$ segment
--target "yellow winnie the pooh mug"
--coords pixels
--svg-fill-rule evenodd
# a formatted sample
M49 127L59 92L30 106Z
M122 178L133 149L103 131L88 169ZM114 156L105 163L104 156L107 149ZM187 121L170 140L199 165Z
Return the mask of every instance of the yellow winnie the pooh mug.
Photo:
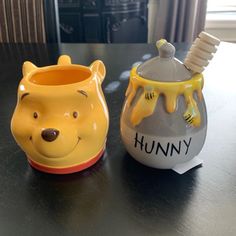
M101 86L103 80L106 72L104 64L98 60L94 62L88 67L80 65L71 64L71 60L69 56L64 55L58 58L58 64L39 68L30 62L23 63L23 78L19 85L17 103L11 122L11 131L17 143L26 154L30 165L39 170L47 173L62 174L77 172L89 167L98 161L104 152L109 122L108 110Z

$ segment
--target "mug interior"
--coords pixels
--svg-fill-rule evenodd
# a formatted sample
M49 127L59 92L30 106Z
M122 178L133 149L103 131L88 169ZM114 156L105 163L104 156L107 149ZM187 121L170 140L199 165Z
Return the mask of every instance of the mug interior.
M64 85L76 83L81 82L87 79L91 76L92 72L87 68L79 67L76 68L72 68L54 69L45 70L41 71L37 71L30 76L29 80L30 82L35 84L42 85L50 85L48 86Z

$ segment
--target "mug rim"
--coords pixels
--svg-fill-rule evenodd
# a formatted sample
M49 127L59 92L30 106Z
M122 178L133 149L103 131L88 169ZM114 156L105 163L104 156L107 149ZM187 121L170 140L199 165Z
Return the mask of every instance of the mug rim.
M76 84L80 84L80 85L88 83L93 77L94 76L94 72L88 67L81 65L70 64L68 65L53 65L41 67L39 67L35 70L32 71L23 77L23 80L27 81L31 86L48 87L54 87L71 86L75 86ZM79 78L77 81L75 80L71 82L54 83L47 82L45 83L40 83L42 84L32 81L32 79L33 77L39 74L50 73L50 72L71 71L78 71L78 74L81 70L82 71L89 74L87 76L86 78L81 80Z

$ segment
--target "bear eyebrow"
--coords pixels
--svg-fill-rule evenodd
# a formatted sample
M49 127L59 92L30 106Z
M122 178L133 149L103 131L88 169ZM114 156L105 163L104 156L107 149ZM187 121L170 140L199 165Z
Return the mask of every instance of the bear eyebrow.
M28 93L24 93L21 97L21 102L23 99L24 98L30 94Z
M86 92L83 90L77 90L77 92L83 95L87 98L88 96L87 92Z

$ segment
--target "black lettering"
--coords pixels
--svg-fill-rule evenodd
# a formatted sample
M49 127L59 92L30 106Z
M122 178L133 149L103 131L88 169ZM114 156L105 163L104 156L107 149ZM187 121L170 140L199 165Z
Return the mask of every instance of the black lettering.
M181 141L179 141L179 145L178 150L176 147L172 142L171 147L171 152L170 156L174 155L173 154L173 150L175 150L176 153L180 154L181 148Z
M185 155L187 155L189 148L192 138L191 136L188 143L187 144L185 140L183 140L186 146L186 150Z
M143 145L144 136L142 136L141 140L142 141L138 140L138 133L136 133L135 140L135 144L134 145L136 149L138 143L139 145L140 143L140 148L142 151L143 147L144 143Z
M155 141L152 141L152 146L149 152L147 149L148 143L145 143L145 152L149 154L152 152L155 144Z
M170 145L168 141L165 151L164 149L158 141L157 145L156 154L157 155L160 148L162 152L166 157L168 155L169 147L169 146Z

